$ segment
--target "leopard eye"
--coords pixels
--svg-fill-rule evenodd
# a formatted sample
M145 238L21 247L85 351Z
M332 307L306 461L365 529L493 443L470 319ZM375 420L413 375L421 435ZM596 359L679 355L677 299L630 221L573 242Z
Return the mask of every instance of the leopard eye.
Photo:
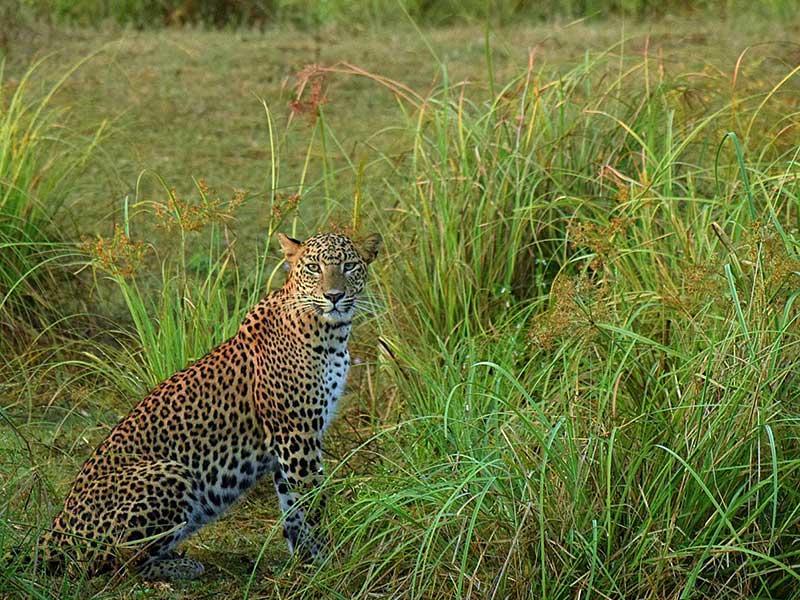
M315 263L310 263L305 266L305 270L311 273L315 274L319 274L321 270L319 265Z
M354 271L357 267L359 263L353 262L346 262L348 263L344 263L343 268L344 272L346 273Z

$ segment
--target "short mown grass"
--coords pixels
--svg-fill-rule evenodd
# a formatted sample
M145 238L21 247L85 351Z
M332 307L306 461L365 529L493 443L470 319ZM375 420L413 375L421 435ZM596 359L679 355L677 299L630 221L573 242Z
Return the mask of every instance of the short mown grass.
M410 86L351 66L308 69L291 118L268 104L259 112L268 159L262 164L266 191L219 194L198 178L189 192L175 192L168 173L145 174L119 206L117 228L104 225L77 245L91 293L90 343L72 325L63 332L64 345L7 360L9 400L4 406L1 546L31 548L83 458L133 402L153 384L232 333L247 306L281 279L271 234L280 229L302 235L334 225L356 235L379 229L387 250L373 269L369 305L356 330L348 407L330 437L327 469L332 553L318 566L304 567L287 560L270 486L257 490L228 517L188 542L188 551L213 567L201 582L157 587L131 579L49 580L16 561L0 567L0 590L40 597L201 597L210 594L252 598L792 598L800 587L800 499L798 329L800 181L797 65L731 56L726 68L680 70L644 39L625 43L558 66L539 66L536 54L498 75L491 43L484 46L479 85L453 80L443 60L436 86ZM394 95L398 104L379 116L389 127L370 139L367 157L348 146L337 102L322 103L314 81L324 76L331 87L358 76L369 93ZM259 244L237 244L237 222L259 214Z

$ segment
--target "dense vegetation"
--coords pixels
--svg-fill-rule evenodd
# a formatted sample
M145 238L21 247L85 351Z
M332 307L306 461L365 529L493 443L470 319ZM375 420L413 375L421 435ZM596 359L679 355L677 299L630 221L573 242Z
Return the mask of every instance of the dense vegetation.
M109 19L121 24L142 27L200 24L212 27L231 26L265 26L289 23L304 27L327 25L366 27L395 24L399 20L412 19L416 22L437 25L459 22L482 22L488 20L500 24L511 24L522 18L535 20L593 18L623 15L638 18L679 14L701 15L706 18L727 17L743 13L771 16L790 17L797 8L793 0L771 0L760 2L741 0L571 0L373 0L362 2L351 0L328 0L321 2L310 0L10 0L17 5L17 11L64 22L95 25Z
M0 555L15 546L30 552L83 458L125 411L152 386L233 333L247 307L282 278L273 236L277 230L303 235L333 226L359 236L379 229L386 239L386 252L374 269L369 304L356 332L348 408L332 433L327 471L333 551L324 564L310 569L287 561L270 486L258 490L224 522L189 542L189 552L215 567L198 583L154 587L129 579L45 578L19 557L0 565L0 591L34 597L174 597L178 596L488 598L689 598L796 597L800 584L800 478L798 354L800 163L797 52L783 46L722 56L723 66L665 51L645 36L542 66L535 50L507 61L487 33L470 61L473 84L452 77L445 40L429 46L438 83L416 85L347 63L309 66L296 74L292 91L250 107L260 129L252 163L263 183L237 190L235 172L217 176L218 186L203 179L227 159L211 155L189 186L163 167L130 175L124 154L135 145L112 144L132 127L121 119L114 131L64 110L46 76L20 62L13 80L0 81L0 350ZM116 169L122 191L111 210L99 209L103 192L90 185ZM154 132L174 152L193 145L204 124L190 135L169 128ZM386 97L367 110L347 105L347 86L357 79L359 97ZM209 70L197 69L198 93L178 105L207 104ZM192 57L199 53L187 38L160 36ZM229 146L238 158L253 146L243 133ZM82 82L69 91L79 102L93 93ZM215 51L214 60L240 52L237 43ZM222 34L196 32L198 48ZM221 130L240 135L233 115Z

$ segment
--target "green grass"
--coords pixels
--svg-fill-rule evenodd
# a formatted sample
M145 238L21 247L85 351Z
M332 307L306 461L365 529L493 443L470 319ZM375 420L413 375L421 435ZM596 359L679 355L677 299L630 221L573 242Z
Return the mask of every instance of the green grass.
M785 17L793 15L794 5L790 0L773 0L757 3L734 0L657 1L651 0L492 0L488 2L476 0L441 0L433 3L420 0L371 0L364 2L349 0L329 0L322 2L303 0L195 0L57 0L46 2L39 0L16 0L19 12L30 12L66 23L95 24L111 19L120 24L141 27L178 26L188 24L200 24L212 27L290 24L308 28L335 25L351 27L370 27L390 25L409 17L418 22L430 25L491 21L498 24L510 24L520 19L541 20L605 17L623 15L635 18L658 17L674 13L730 16L744 13Z
M63 207L65 189L71 189L92 155L103 133L103 127L87 137L70 130L65 111L52 107L52 99L64 82L81 64L74 65L55 84L41 92L31 89L43 61L35 62L17 81L6 81L4 77L5 62L0 62L0 315L6 335L25 335L27 326L36 323L40 312L53 306L45 295L58 280L56 266L65 262L73 252L59 241L54 225Z
M203 581L157 587L133 580L47 580L17 562L0 566L0 590L40 597L132 597L529 598L798 598L800 497L798 349L798 229L800 204L796 57L783 45L752 49L737 63L743 45L764 37L755 24L712 38L689 31L690 55L676 51L668 31L614 43L601 25L554 33L565 57L551 62L509 49L518 41L537 37L538 30L507 30L508 47L474 30L430 33L433 86L427 74L370 64L365 78L344 65L327 73L329 99L312 123L283 109L290 95L283 87L260 87L268 110L251 100L252 133L233 109L221 156L155 164L161 176L137 175L120 142L107 142L126 190L102 213L81 197L61 209L92 216L80 244L88 315L59 327L60 344L45 339L3 359L2 504L0 547L29 547L56 509L83 458L148 387L231 334L249 303L280 280L272 234L279 229L304 235L333 223L360 232L380 229L387 249L372 270L370 311L358 324L352 351L362 360L353 369L345 411L330 435L327 466L332 554L312 569L287 560L270 485L258 489L224 519L188 542L188 551L211 567ZM172 64L152 40L183 47L198 87L191 100L213 107L214 82L230 83L211 64L222 56L258 56L265 47L237 49L240 41L203 55L203 40L222 42L225 34L181 32L155 38L122 38L113 50L143 81L136 111L182 90L165 89L153 64ZM156 119L149 114L120 116L118 135L152 164L165 147L187 158L211 125L194 117L197 129L131 133L131 119ZM188 173L234 180L239 165L247 193L217 193L201 180L174 183ZM400 50L369 36L337 51L375 48L377 63ZM255 139L264 147L248 164L235 152ZM424 43L400 32L399 45ZM97 92L65 89L67 99ZM104 81L101 68L84 76ZM126 93L108 86L112 101ZM188 101L175 111L198 108Z

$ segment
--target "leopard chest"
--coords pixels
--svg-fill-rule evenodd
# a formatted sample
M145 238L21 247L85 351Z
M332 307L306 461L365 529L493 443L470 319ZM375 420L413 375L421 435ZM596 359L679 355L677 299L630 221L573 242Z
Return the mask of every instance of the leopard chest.
M324 402L323 407L323 431L327 430L335 416L339 398L341 397L345 387L350 364L349 351L345 345L343 350L328 356L328 360L325 362L322 377L322 397Z
M335 416L338 403L345 387L350 364L350 360L346 336L332 336L311 346L312 355L310 376L311 382L311 389L307 399L321 415L321 423L317 422L315 426L324 432L329 427Z

